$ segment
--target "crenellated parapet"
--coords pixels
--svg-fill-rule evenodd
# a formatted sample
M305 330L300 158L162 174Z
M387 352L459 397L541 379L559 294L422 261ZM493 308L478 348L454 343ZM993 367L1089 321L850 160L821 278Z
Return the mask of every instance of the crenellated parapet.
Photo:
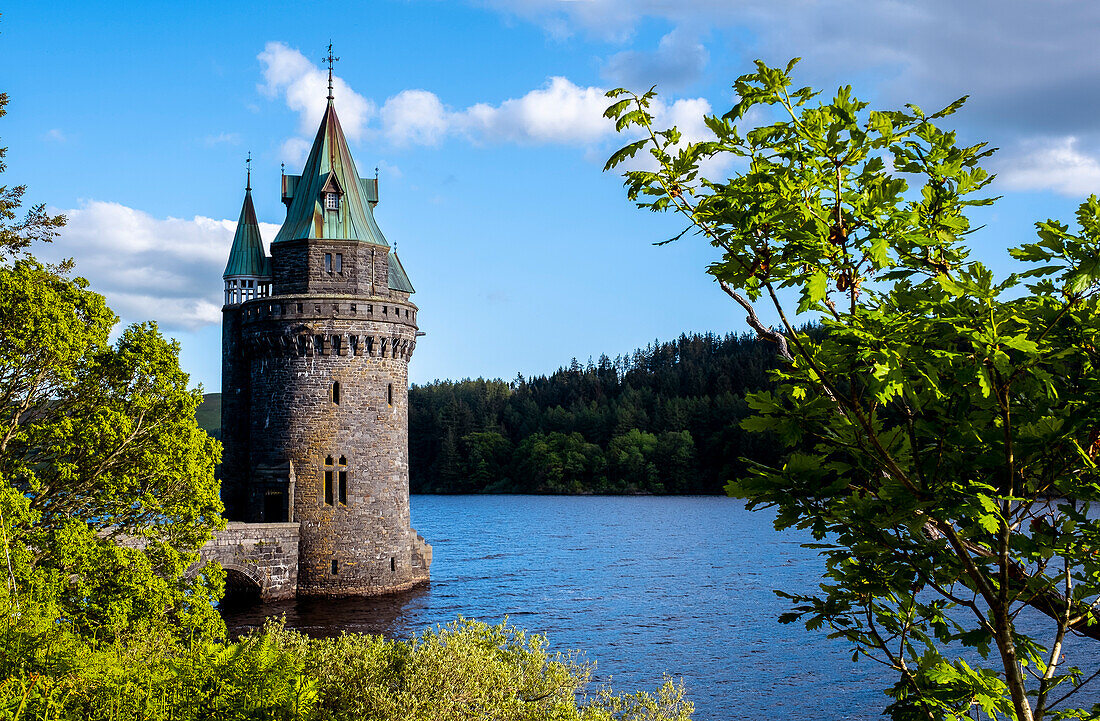
M288 296L272 296L251 300L240 305L241 320L245 325L272 320L348 320L395 324L416 328L418 308L405 297L395 297L332 295L326 296L292 295Z
M398 335L382 335L336 332L330 329L315 328L304 325L290 329L255 332L244 337L241 350L246 358L266 357L271 358L303 358L351 356L410 360L416 345L415 338Z

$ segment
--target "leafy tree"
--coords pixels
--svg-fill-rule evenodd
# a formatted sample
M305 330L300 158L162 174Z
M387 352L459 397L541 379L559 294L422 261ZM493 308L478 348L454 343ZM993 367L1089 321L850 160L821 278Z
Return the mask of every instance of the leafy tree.
M659 442L655 435L634 428L628 432L612 439L608 445L609 468L613 480L632 490L658 490L657 468L651 460Z
M715 140L687 143L675 128L657 131L650 111L654 93L610 92L617 101L606 111L620 129L642 135L609 158L608 170L647 150L653 167L626 172L627 196L641 207L677 213L720 252L708 271L748 315L748 324L787 361L776 374L779 388L749 395L755 414L744 427L773 433L787 449L781 463L757 466L727 489L757 507L774 507L778 526L810 529L826 561L826 579L817 594L785 591L795 607L782 621L802 620L852 644L853 655L883 662L899 676L888 711L895 718L961 718L979 710L994 718L1095 718L1096 676L1085 674L1064 643L1070 634L1100 640L1100 522L1092 506L1100 496L1100 312L1100 203L1093 195L1078 210L1076 231L1054 220L1037 223L1038 240L1010 251L1029 268L1002 279L968 256L969 210L994 202L981 194L992 179L979 165L992 151L982 144L966 146L936 124L961 108L964 98L931 115L912 105L896 111L873 111L844 86L830 99L791 84L793 61L784 69L761 64L733 84L738 101L726 115L704 119ZM714 159L732 161L733 177L719 181L702 177L700 163ZM812 315L825 331L818 338L793 326L794 313ZM779 328L768 328L756 316L757 302L778 316ZM753 128L750 116L775 120Z
M27 252L32 242L49 240L65 222L64 216L48 216L40 205L15 222L24 187L0 190L0 480L0 526L7 580L0 606L9 611L22 600L54 613L80 631L106 638L145 626L183 635L198 630L219 630L222 624L211 604L219 591L220 575L216 567L188 576L199 549L220 521L221 505L213 472L220 452L217 442L197 428L194 417L202 392L187 389L188 377L178 366L179 345L162 337L154 324L130 325L112 345L108 337L118 319L82 278L70 277L71 262L47 267ZM0 95L0 116L8 99Z

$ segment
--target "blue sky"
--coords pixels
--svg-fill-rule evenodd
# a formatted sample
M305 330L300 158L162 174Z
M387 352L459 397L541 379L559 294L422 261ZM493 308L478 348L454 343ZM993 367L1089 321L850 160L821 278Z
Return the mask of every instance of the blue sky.
M330 39L338 56L336 105L361 173L379 167L382 194L376 217L416 286L423 337L410 368L412 381L483 376L509 378L551 371L573 358L615 354L687 331L744 331L743 316L703 274L712 249L689 239L660 249L651 244L679 232L675 219L637 211L626 202L619 178L600 170L618 141L601 117L606 87L660 88L663 119L701 138L703 112L724 112L732 102L729 84L759 57L776 64L801 55L799 81L830 89L850 82L858 95L886 108L910 101L931 109L969 92L972 100L953 122L966 141L988 140L1002 149L992 163L1002 203L980 218L989 227L974 238L978 257L1005 270L1005 249L1030 237L1032 222L1054 216L1069 220L1080 199L1100 188L1100 50L1100 5L1084 2L901 2L585 0L375 0L368 3L19 3L0 16L0 52L11 102L0 127L10 166L0 182L28 184L28 199L67 213L71 224L44 257L70 257L126 322L152 318L181 342L184 368L209 391L219 391L221 274L242 200L245 154L253 153L253 195L268 243L286 213L279 199L279 163L297 173L325 100L321 58Z

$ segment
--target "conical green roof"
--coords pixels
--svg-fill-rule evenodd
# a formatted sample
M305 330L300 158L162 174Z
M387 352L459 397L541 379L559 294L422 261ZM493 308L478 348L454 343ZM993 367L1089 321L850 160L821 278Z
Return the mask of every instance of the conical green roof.
M234 276L270 276L270 263L264 252L259 228L249 187L246 191L244 202L226 267L222 278Z
M395 251L390 257L390 261L388 265L388 285L391 289L410 293L414 293L415 291Z
M363 189L343 132L330 99L301 176L296 180L286 219L273 243L304 238L351 239L388 247L388 243L375 221L368 198L364 197ZM326 211L323 206L323 193L334 189L340 196L340 207L338 211Z
M301 239L347 239L390 247L373 215L372 208L378 202L377 181L360 178L358 174L332 101L331 96L301 176L284 176L283 188L284 202L288 203L287 217L272 243ZM406 273L394 253L389 264L388 284L391 289L411 293L415 292ZM339 211L324 209L324 195L328 192L337 192L340 198Z

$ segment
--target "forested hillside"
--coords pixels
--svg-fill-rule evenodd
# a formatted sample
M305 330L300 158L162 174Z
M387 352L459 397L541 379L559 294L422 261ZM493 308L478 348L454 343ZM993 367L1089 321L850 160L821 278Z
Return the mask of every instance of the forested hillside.
M744 400L745 392L766 387L776 356L773 348L746 335L696 334L670 342L656 342L629 355L582 364L576 361L548 376L502 380L439 381L410 388L410 490L421 493L721 493L725 482L743 473L745 457L767 462L773 458L773 447L767 437L741 430L739 423L749 413ZM207 394L198 412L200 425L217 436L220 419L220 394Z
M628 493L720 493L725 482L743 472L743 457L769 461L774 450L766 437L745 432L738 425L748 412L744 393L768 386L767 372L775 363L775 349L746 335L684 335L672 342L655 342L631 355L573 364L546 377L517 378L510 383L498 380L439 381L410 389L410 481L413 492Z

